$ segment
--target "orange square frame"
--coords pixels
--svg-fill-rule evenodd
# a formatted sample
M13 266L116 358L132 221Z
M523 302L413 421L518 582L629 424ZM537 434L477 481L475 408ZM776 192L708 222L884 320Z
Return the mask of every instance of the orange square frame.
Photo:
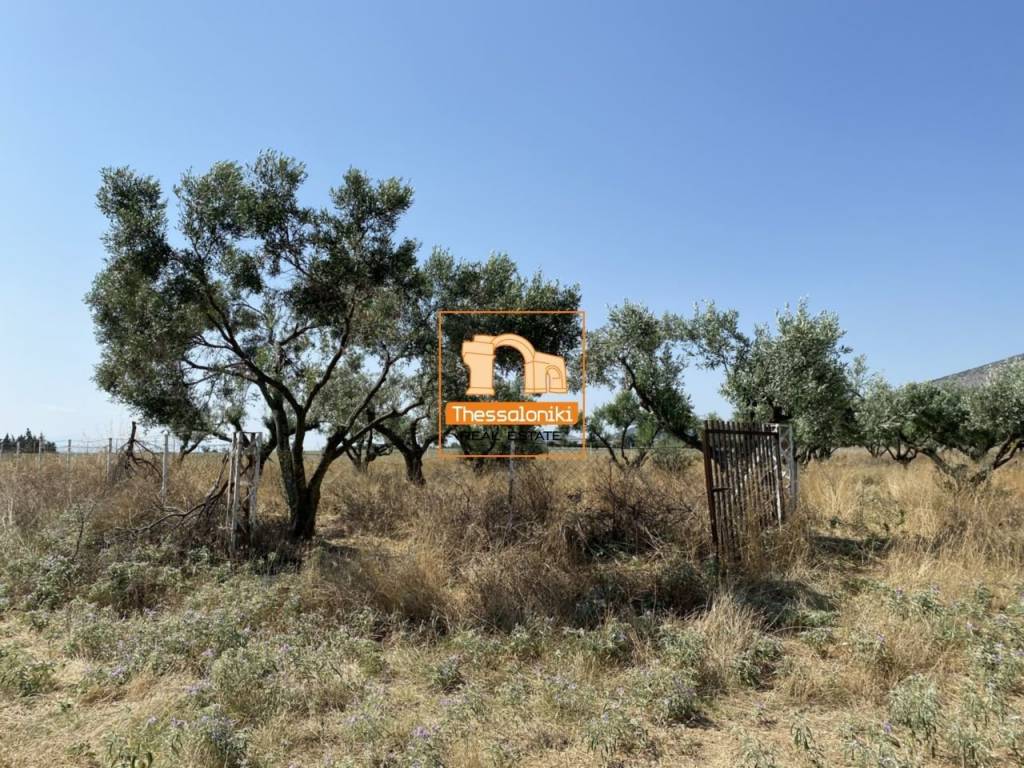
M495 309L493 310L438 310L437 321L438 346L438 455L443 458L534 459L541 457L548 459L582 460L587 454L586 401L586 372L587 368L586 331L586 310L511 310ZM443 444L442 361L443 336L442 331L443 318L445 314L454 315L495 314L578 314L581 319L581 403L582 425L580 450L568 453L528 454L459 454L445 452Z

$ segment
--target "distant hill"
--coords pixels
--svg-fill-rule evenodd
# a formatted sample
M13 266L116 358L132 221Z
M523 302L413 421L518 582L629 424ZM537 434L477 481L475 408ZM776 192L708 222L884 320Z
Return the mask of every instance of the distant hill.
M942 384L955 384L967 387L976 387L984 384L990 374L1003 366L1013 363L1024 363L1024 354L1021 354L949 375L933 380L933 383Z

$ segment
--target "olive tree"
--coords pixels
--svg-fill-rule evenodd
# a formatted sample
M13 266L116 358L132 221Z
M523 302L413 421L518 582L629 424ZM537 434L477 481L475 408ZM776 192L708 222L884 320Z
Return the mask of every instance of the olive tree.
M104 169L97 201L110 226L103 238L108 256L87 297L102 355L95 376L99 386L150 422L168 426L182 436L222 435L254 413L265 417L269 433L267 451L276 453L293 536L306 539L314 533L321 486L330 465L377 425L416 406L414 400L367 420L366 409L408 352L402 343L413 321L405 308L415 306L421 283L416 262L417 242L395 235L401 217L412 204L413 190L397 178L375 182L359 171L350 169L330 192L330 206L317 208L301 204L298 194L307 174L301 162L267 151L246 167L234 162L217 162L205 173L185 172L175 190L179 211L176 237L168 233L167 206L159 181L126 168ZM356 391L333 399L347 403L346 411L322 408L334 389L354 384L356 371L365 376ZM304 458L311 432L321 432L324 444L310 470Z
M887 454L902 466L906 467L918 456L918 450L907 435L911 425L909 417L913 404L911 393L905 388L895 388L881 377L877 376L868 381L862 396L856 403L856 420L862 445L875 457Z
M993 471L1005 466L1019 453L1024 450L1024 362L1001 367L992 373L984 386L972 392L968 398L973 440L976 450L989 446L985 452L984 465L979 469L985 479Z
M726 377L722 392L734 406L739 418L793 425L800 456L803 460L828 457L837 447L857 444L855 409L865 372L863 359L851 357L852 350L841 342L844 334L836 314L826 311L813 315L802 301L795 310L787 308L777 313L775 330L766 324L756 326L753 338L739 337L725 365Z
M642 408L637 395L631 390L622 390L609 402L595 409L588 422L588 432L592 441L604 447L613 463L622 469L638 469L647 461L661 433L661 426L653 415Z
M611 387L624 398L621 402L637 409L636 419L650 417L658 430L693 448L701 448L699 425L690 397L685 389L685 372L691 366L713 368L725 365L732 358L734 345L741 339L737 326L738 315L732 311L720 311L712 304L697 308L690 319L669 312L658 316L642 304L627 302L610 310L606 324L591 335L588 346L588 370L596 383ZM624 412L615 416L616 422Z
M539 350L566 356L572 385L579 388L580 317L575 313L580 303L579 285L563 285L538 272L526 278L512 259L504 254L494 254L482 261L461 261L444 249L436 249L421 267L421 281L415 303L406 309L412 318L404 344L410 352L387 385L378 391L368 409L378 431L404 460L409 482L424 484L423 463L425 454L440 441L454 435L463 454L485 454L505 451L509 445L505 428L493 428L481 437L477 432L443 426L438 430L438 311L443 310L520 310L527 314L498 314L444 315L440 402L464 399L468 380L460 355L461 342L475 334L518 333L531 341ZM507 399L522 399L517 375L522 372L523 360L515 351L501 348L495 358L496 390ZM556 309L566 314L547 314ZM386 414L383 419L376 418L378 413ZM408 410L405 403L416 403Z
M886 444L888 452L896 458L891 446L901 446L907 461L915 455L923 455L958 489L974 487L987 481L993 472L1006 465L1024 448L1024 363L997 368L981 386L969 387L948 383L911 383L898 388L878 383L866 399L868 415L860 417L865 429L865 440L873 440Z
M737 312L719 309L712 303L697 306L689 318L668 312L659 317L641 304L627 303L610 311L608 322L591 337L590 366L598 382L635 395L638 409L654 418L660 430L692 448L702 448L698 423L683 377L689 367L722 370L726 376L722 390L740 419L793 424L802 458L829 455L837 446L854 444L856 436L854 407L863 374L863 365L841 341L843 333L834 314L825 312L813 316L802 302L795 311L787 309L777 314L776 329L764 324L756 327L752 338L739 329Z

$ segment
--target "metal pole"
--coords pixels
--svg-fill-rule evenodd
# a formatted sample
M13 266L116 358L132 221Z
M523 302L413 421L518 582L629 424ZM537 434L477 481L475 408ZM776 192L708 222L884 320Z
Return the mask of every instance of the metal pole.
M69 477L70 477L71 465L71 461L72 441L69 439L67 442L67 453L66 464Z
M227 502L225 522L225 528L228 533L230 548L231 512L233 505L233 498L234 490L233 483L235 455L235 436L233 435L231 441L230 449L228 457L229 464L227 478Z
M253 478L253 482L250 494L250 521L252 526L255 526L257 519L258 505L257 507L258 493L261 476L261 433L254 433L253 448L254 459Z
M37 437L37 466L41 466L42 457L43 449L43 435L40 433Z
M240 433L235 433L232 445L233 464L232 469L232 484L234 488L234 492L231 498L230 515L230 529L229 544L231 556L235 555L239 504L240 463L242 442Z
M796 511L799 498L799 470L795 455L795 446L793 429L792 425L786 425L786 433L788 445L787 458L790 474L790 504L788 512L792 513Z
M508 483L508 499L511 501L513 493L515 469L516 437L515 427L511 427L510 438L509 460Z
M165 432L162 458L161 479L161 488L160 493L161 503L166 503L168 465L169 433Z

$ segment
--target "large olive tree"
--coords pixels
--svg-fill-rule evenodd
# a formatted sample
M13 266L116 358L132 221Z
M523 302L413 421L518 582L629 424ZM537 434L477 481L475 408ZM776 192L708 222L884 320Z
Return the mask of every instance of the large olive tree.
M697 308L692 317L686 318L673 313L655 314L644 305L632 301L610 309L607 323L591 335L588 353L588 368L595 382L618 390L616 401L635 410L632 421L642 421L657 432L670 435L689 447L701 448L699 424L690 397L685 388L685 373L690 366L715 368L725 365L731 358L736 344L743 338L737 329L737 314L733 311L718 311L713 304ZM610 423L620 422L625 415L621 410Z
M893 386L878 375L868 381L863 393L856 404L856 420L861 444L875 457L886 454L905 468L918 456L918 448L912 431L912 423L909 417L917 402L914 391L906 387L898 388Z
M896 460L910 461L916 454L926 456L946 479L958 488L974 487L987 481L993 472L1006 465L1024 450L1024 363L997 368L981 386L971 387L929 382L907 384L897 388L878 382L869 390L858 416L863 426L865 443L882 445Z
M855 409L865 374L864 359L852 356L852 350L843 343L844 332L835 313L824 311L813 315L802 300L795 310L788 307L777 313L775 329L766 324L756 326L753 337L740 337L725 367L726 377L722 392L734 406L740 418L793 425L800 458L826 458L838 447L858 444Z
M413 190L396 178L375 182L357 170L349 170L330 192L330 206L319 208L300 203L299 190L307 176L303 165L292 158L265 151L249 166L220 161L204 174L185 173L174 190L178 201L177 235L168 233L167 206L159 181L126 168L104 169L97 200L110 225L103 239L108 256L88 296L101 353L95 379L102 388L150 422L165 425L187 439L226 434L254 415L264 416L269 433L268 450L277 454L294 537L308 538L314 533L321 486L329 466L375 426L415 406L415 400L366 419L366 409L408 352L402 342L415 319L405 309L416 306L421 284L416 263L416 242L396 236L399 220L412 204ZM311 468L304 459L311 432L321 431L325 442Z
M864 367L842 343L843 332L834 313L811 314L803 302L794 310L787 309L777 314L776 328L759 324L751 337L739 330L737 312L717 309L713 303L697 307L690 317L667 312L659 317L641 304L627 303L611 309L607 323L592 336L590 368L598 382L635 395L632 401L639 412L653 417L659 431L695 448L702 447L698 421L685 386L685 372L692 367L722 370L726 376L722 391L735 408L738 419L793 423L802 457L827 456L835 447L855 443L854 406Z

